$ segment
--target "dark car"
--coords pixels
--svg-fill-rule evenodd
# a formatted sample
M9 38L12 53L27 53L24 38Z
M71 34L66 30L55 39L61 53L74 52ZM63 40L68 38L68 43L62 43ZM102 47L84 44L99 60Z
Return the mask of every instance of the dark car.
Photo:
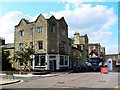
M74 70L74 72L81 72L86 71L86 67L82 65L78 65L73 68Z

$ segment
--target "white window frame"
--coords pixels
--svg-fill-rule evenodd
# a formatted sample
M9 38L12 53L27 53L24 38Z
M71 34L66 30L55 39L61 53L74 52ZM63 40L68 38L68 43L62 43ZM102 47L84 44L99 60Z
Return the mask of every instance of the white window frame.
M41 26L37 28L37 30L39 34L42 33L43 33L43 26Z
M21 30L19 33L19 35L20 37L24 36L24 30Z
M38 51L44 50L43 49L43 41L38 41L37 43ZM42 49L39 49L39 42L42 42Z
M63 65L60 65L60 67L69 67L69 56L67 56L67 65L65 65L65 56L67 55L61 55L59 56L63 56L64 60L63 58Z
M45 64L46 62L46 55L38 55L39 57L39 66L34 65L36 66L34 67L46 67L46 65L42 66L40 65L41 63L41 56L44 56L45 58ZM36 64L36 61L35 62Z

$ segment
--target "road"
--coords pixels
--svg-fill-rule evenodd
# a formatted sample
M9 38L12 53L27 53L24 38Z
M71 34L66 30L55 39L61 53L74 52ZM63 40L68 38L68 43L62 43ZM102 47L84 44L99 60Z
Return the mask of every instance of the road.
M21 83L5 86L3 86L4 89L11 88L116 88L114 87L118 86L118 72L110 72L107 74L102 74L99 72L85 72L81 73L75 73L65 74L61 74L58 76L49 77L43 78L39 78L33 79L26 81L25 81Z

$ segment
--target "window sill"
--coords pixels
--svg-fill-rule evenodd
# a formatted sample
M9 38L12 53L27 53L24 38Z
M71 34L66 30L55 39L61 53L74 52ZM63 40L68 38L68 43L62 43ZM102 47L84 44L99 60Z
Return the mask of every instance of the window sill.
M45 68L47 66L34 66L38 68L43 67Z
M60 65L60 67L69 67L69 65Z
M43 49L39 49L41 50L37 50L39 51L43 51Z
M18 67L22 67L24 66L20 66Z

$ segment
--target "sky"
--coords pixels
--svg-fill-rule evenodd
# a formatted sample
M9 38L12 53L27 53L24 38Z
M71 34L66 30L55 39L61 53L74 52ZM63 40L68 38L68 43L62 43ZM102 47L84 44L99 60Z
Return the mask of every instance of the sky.
M89 43L100 43L106 50L106 54L114 54L118 53L118 0L106 0L110 2L106 2L105 0L76 0L72 0L50 1L52 2L45 0L47 1L29 0L23 1L23 0L16 2L13 0L11 2L7 0L2 1L2 0L0 2L0 37L4 37L6 41L6 43L13 43L14 41L14 26L18 24L21 19L24 18L30 21L35 21L39 14L44 14L42 15L46 18L48 18L52 15L53 15L58 19L62 17L64 17L68 25L68 33L69 37L73 37L75 32L79 32L81 36L82 35L87 34L89 39Z

